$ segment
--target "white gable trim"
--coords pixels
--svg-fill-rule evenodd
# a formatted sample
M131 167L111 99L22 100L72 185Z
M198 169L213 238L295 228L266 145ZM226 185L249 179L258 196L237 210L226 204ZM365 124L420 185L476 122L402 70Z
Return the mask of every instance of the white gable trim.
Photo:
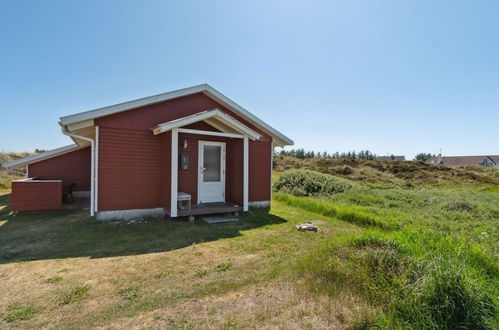
M62 147L58 148L44 152L34 155L8 162L2 164L2 167L7 168L14 168L23 166L40 161L51 158L71 152L81 148L77 144L72 144Z
M218 109L213 110L205 111L189 116L171 121L166 123L160 124L153 128L153 133L156 135L169 131L175 128L178 128L194 123L208 119L213 119L215 118L238 132L249 137L253 140L258 140L262 136L228 115L224 113Z
M278 139L273 143L279 146L292 145L294 144L293 140L292 140L249 112L249 111L227 97L214 88L207 84L206 85L206 95L237 113L242 117L252 123L256 126L269 133L273 136L274 139Z
M60 124L65 126L85 121L93 120L93 119L129 110L147 105L161 102L201 92L221 104L227 107L234 112L269 134L275 139L274 144L278 146L292 145L293 141L264 122L236 103L206 83L195 86L156 95L114 105L66 116L60 117Z

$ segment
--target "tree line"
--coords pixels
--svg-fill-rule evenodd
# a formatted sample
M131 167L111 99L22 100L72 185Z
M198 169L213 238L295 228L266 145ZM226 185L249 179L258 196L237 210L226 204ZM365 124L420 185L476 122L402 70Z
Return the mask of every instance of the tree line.
M329 154L327 151L322 152L306 151L302 148L298 149L282 150L279 153L280 155L294 157L301 159L322 158L332 158L336 159L345 158L349 159L370 160L376 160L376 155L368 150L362 150L358 152L354 151L344 152L337 152Z
M342 159L376 160L377 155L373 153L368 150L362 150L359 152L354 151L344 152L327 153L326 151L322 152L307 151L302 148L298 149L282 150L279 153L280 155L293 157L301 159L323 158ZM436 154L426 153L423 152L416 155L414 160L425 161L432 157L436 157Z

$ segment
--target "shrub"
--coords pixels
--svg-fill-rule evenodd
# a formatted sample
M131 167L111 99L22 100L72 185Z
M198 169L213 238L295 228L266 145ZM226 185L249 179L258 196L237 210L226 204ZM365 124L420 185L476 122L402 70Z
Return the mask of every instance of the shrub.
M308 170L289 170L282 173L276 181L274 185L274 190L291 193L297 196L312 196L321 195L325 196L346 191L352 188L353 184L351 181L330 175Z

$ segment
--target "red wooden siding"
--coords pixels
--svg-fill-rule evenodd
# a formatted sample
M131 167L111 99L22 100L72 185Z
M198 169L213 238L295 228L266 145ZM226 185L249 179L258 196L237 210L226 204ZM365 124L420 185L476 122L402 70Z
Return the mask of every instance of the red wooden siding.
M165 142L168 140L168 135L154 136L150 130L142 131L99 127L99 134L99 211L114 210L158 208L165 206L166 196L165 190L170 189L166 182L168 162L167 156L168 150Z
M65 186L72 183L76 184L74 191L90 191L91 160L91 148L88 147L68 153L28 165L28 176L44 179L58 179L62 180L62 185Z
M227 178L227 182L226 189L227 195L233 203L239 205L243 205L243 139L231 139L231 142L227 146L227 173L231 174Z
M272 138L266 134L215 101L202 93L191 95L154 104L96 119L95 124L101 127L120 128L138 130L149 130L155 126L162 123L181 118L207 110L218 108L230 115L234 118L262 135L262 140L270 142Z
M99 126L99 211L164 207L166 211L170 212L171 156L171 131L154 137L151 128L159 124L214 108L219 108L262 135L261 142L250 142L249 187L249 201L265 201L270 199L271 172L270 168L271 146L271 137L266 134L203 94L200 93L96 119L95 124ZM242 205L243 193L243 140L180 133L179 138L179 154L187 152L190 156L190 168L184 171L179 168L178 190L191 194L193 203L197 203L198 157L198 140L227 142L226 179L226 200ZM188 128L216 131L217 130L202 121L188 126ZM184 150L184 139L188 139L188 148Z
M272 150L271 143L256 141L250 141L249 146L249 201L270 201L271 177L271 162Z
M164 163L164 191L163 198L164 208L167 212L171 211L171 157L172 136L171 131L161 134L163 149L164 154L161 156Z
M234 139L202 135L179 133L179 145L178 150L180 159L180 154L189 154L189 170L182 170L179 166L178 185L178 191L189 193L192 199L192 203L197 203L198 183L199 167L198 169L199 141L209 141L226 142L226 201L242 205L242 162L243 152L241 139ZM187 140L187 148L184 150L184 141Z
M21 182L12 182L11 205L11 209L16 212L19 211L31 211L54 210L60 210L62 206L62 182L39 182L21 181Z

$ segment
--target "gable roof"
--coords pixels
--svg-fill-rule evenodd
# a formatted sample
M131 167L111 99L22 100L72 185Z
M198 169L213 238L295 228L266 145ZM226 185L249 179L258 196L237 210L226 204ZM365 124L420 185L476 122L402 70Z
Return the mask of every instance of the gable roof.
M229 109L239 116L246 120L273 137L275 144L279 146L292 145L294 144L292 140L252 114L241 106L207 84L199 85L177 90L151 96L122 103L75 114L61 117L59 122L61 126L65 126L87 121L117 113L134 109L140 107L173 99L198 93L202 93Z
M153 128L153 133L156 135L166 132L174 128L178 128L184 126L201 121L204 121L216 128L226 131L235 132L241 134L247 135L250 139L255 140L259 139L261 135L238 121L232 117L218 109L211 109L213 110L204 111L185 117L177 119L164 123L158 125Z
M468 166L477 165L482 159L487 158L491 159L495 164L499 164L499 155L484 155L480 156L451 156L441 157L443 165L456 166ZM436 163L438 157L432 157L427 160L428 163Z
M76 144L72 144L66 146L54 149L37 154L26 157L8 162L1 164L1 166L8 169L13 168L21 167L36 162L58 156L63 154L68 153L81 148L81 147Z

